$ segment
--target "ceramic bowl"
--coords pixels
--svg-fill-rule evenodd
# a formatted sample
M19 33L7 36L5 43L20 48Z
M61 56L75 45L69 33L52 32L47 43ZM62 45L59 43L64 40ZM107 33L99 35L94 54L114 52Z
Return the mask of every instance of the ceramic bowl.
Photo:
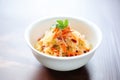
M93 23L87 20L82 18L68 17L49 17L51 18L47 18L41 19L36 21L31 24L30 25L26 30L25 34L25 38L28 45L32 51L32 52L36 58L40 63L46 67L54 70L63 71L68 71L76 69L81 67L87 63L93 56L96 50L100 44L102 39L102 35L100 29ZM70 57L59 57L48 55L38 51L34 48L34 46L38 38L42 36L45 32L45 31L49 30L49 29L51 25L56 23L56 19L57 20L59 19L68 19L71 27L79 32L84 35L85 35L86 40L91 44L92 44L92 49L91 51L81 55Z

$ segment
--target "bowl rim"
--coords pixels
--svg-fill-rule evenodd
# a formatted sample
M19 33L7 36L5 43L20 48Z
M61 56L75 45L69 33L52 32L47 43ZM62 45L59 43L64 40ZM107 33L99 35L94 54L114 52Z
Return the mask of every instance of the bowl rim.
M26 28L24 38L25 36L25 39L29 47L38 54L42 56L54 59L65 60L73 59L80 58L84 57L90 54L91 54L98 48L102 41L102 33L100 29L99 29L97 25L90 21L84 18L75 17L71 16L56 16L58 17L55 16L53 17L45 17L37 20L32 23ZM86 23L90 26L91 26L93 30L93 28L97 31L94 31L98 34L96 35L99 35L99 40L95 47L91 50L85 54L75 56L69 57L61 57L53 56L45 54L44 54L41 52L40 52L33 47L29 40L29 35L31 30L34 26L36 24L40 22L48 20L57 19L58 18L66 18L75 20L82 21Z

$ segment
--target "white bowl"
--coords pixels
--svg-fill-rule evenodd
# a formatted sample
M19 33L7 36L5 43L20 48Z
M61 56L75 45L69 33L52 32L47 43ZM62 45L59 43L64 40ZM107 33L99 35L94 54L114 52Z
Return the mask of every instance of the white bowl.
M52 18L47 18L36 21L27 28L25 34L25 38L34 55L40 63L49 68L54 70L63 71L67 71L76 69L81 67L87 63L91 58L94 54L95 50L97 49L100 44L102 39L102 35L100 30L96 25L89 21L85 19L69 17L50 17ZM50 26L55 23L56 23L57 18L58 19L68 19L71 27L78 31L82 34L84 34L87 40L90 44L92 44L93 47L91 51L85 54L79 55L80 56L68 57L57 57L48 55L38 51L34 48L34 45L39 37L41 37L41 35L45 33L46 30L49 30Z

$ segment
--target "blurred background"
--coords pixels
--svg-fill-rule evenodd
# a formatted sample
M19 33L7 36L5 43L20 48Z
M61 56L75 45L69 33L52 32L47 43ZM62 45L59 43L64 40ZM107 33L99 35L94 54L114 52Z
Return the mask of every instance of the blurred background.
M30 50L26 44L24 37L24 34L25 30L28 26L30 24L34 21L41 18L53 16L73 16L78 17L85 18L93 22L99 26L103 33L103 39L102 43L100 47L97 51L95 55L92 59L86 66L90 76L90 78L83 78L83 80L119 80L120 78L120 64L119 60L120 56L120 50L118 49L120 46L120 36L118 35L120 31L120 14L120 0L0 0L0 80L29 80L36 74L37 74L39 68L40 74L45 73L42 75L46 76L50 76L46 78L39 75L41 80L54 80L52 79L57 80L54 75L49 75L48 71L43 67L38 62L33 56ZM72 78L74 79L69 79L72 80L78 80L81 78ZM85 77L89 74L84 74Z

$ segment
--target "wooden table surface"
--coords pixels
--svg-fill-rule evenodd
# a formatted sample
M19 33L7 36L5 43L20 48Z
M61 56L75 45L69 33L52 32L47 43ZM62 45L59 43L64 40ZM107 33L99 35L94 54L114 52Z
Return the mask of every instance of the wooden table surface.
M0 0L0 80L120 80L120 33L120 0L58 0L7 0ZM64 16L62 15L72 16L76 16L85 18L93 22L98 25L101 30L102 30L103 36L102 44L100 46L97 50L93 58L84 66L83 67L73 71L63 72L56 71L48 69L43 66L37 61L28 47L25 41L24 36L24 32L27 26L32 22L43 17L50 16Z

